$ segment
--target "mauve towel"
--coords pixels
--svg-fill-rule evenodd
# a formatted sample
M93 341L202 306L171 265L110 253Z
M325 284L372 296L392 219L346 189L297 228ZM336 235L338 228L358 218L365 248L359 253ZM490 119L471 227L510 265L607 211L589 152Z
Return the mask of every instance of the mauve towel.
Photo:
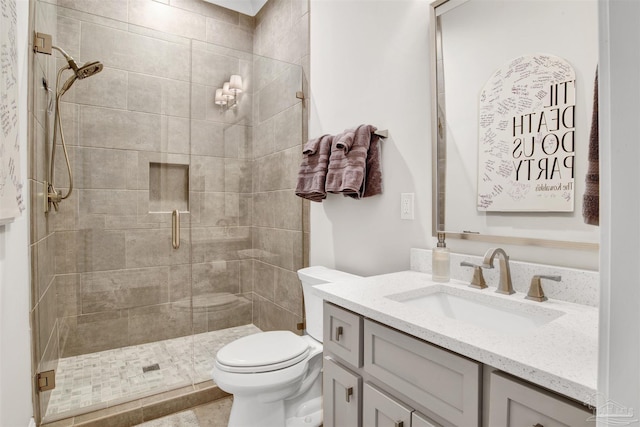
M354 129L348 130L341 134L336 136L334 140L343 142L339 147L337 143L332 147L326 181L326 192L341 193L347 196L358 199L380 194L382 190L380 167L380 156L378 144L379 137L374 134L376 127L369 125L362 125ZM347 147L351 143L350 149Z
M381 167L380 140L379 136L372 133L370 145L367 157L366 172L366 184L364 187L363 197L368 197L381 194L382 192L382 178Z
M343 150L346 155L353 145L354 140L355 136L355 129L345 131L343 134L338 135L335 139L334 137L335 149L339 149Z
M589 143L588 158L588 168L586 176L586 189L583 198L583 217L585 223L593 225L599 225L599 140L598 133L599 129L598 122L598 76L596 71L593 103L592 120Z
M308 141L304 146L303 149L303 154L308 155L315 155L319 147L322 137L318 137Z
M303 158L300 167L295 195L316 202L322 202L326 195L325 185L331 147L333 139L333 135L323 135L321 137L311 140L304 146L303 153Z

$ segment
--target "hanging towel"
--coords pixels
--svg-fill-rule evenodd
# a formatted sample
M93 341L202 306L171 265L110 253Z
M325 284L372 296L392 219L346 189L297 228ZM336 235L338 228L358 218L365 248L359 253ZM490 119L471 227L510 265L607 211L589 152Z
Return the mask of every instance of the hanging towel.
M346 156L349 151L353 145L354 140L355 136L355 129L345 131L343 134L338 135L334 140L335 142L335 148L338 149L343 150Z
M369 125L361 125L354 129L350 129L335 137L336 144L332 147L326 181L326 192L341 193L346 196L358 199L378 194L382 191L378 142L378 136L374 134L376 127ZM370 190L366 191L370 180L372 180ZM373 144L375 150L371 150Z
M380 151L380 140L379 136L372 133L370 145L367 157L365 185L363 193L363 197L368 197L381 194L382 192L381 154Z
M599 225L599 138L598 133L599 129L598 122L598 75L596 70L594 89L592 120L589 143L588 158L588 167L586 177L586 189L583 198L583 217L585 223L593 225Z
M332 135L324 135L320 137L311 140L303 147L303 157L299 171L297 185L295 193L298 196L312 201L319 202L326 198L325 184L330 153L333 137Z
M303 154L306 155L315 155L317 152L320 145L320 142L323 137L319 137L321 138L315 138L311 140L310 140L304 145L303 150ZM323 135L326 136L328 135Z

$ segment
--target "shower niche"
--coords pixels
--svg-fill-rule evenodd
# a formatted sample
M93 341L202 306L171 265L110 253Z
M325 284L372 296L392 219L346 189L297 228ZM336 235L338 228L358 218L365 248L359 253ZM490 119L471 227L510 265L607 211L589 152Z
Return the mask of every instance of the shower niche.
M171 212L175 210L182 212L189 212L189 164L184 164L149 162L149 213L162 213Z

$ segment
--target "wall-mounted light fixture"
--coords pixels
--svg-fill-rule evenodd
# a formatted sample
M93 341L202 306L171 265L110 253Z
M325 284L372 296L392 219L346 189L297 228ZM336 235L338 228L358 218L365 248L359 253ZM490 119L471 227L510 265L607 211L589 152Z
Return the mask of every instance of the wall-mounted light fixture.
M215 103L220 106L222 113L228 109L233 108L237 106L239 96L242 92L242 77L239 75L232 75L229 82L225 82L222 88L216 89L215 96Z

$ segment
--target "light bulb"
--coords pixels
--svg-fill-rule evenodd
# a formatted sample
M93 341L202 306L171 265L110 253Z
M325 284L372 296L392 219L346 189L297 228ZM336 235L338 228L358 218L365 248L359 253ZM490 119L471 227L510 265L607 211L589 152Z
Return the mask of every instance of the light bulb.
M220 105L226 105L227 103L227 101L223 95L223 89L219 88L220 89L216 89L215 94L215 104Z
M233 93L238 94L242 92L242 77L239 75L232 75L230 78L230 83L229 88Z
M233 93L229 88L230 84L229 82L225 82L222 89L222 96L228 101L234 98L235 97Z

